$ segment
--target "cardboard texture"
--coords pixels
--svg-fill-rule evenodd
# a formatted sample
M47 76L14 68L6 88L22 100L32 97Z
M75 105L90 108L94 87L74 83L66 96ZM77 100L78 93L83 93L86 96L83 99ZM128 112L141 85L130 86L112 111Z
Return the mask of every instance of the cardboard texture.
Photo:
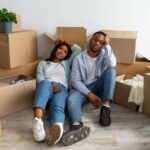
M45 31L45 35L54 42L57 40L55 36L52 36L50 33L46 32Z
M145 68L148 66L150 66L150 61L149 61L145 59L140 59L142 60L138 60L133 64L128 65L130 64L117 64L116 68L117 74L118 75L126 74L135 75L137 74L144 75L145 71Z
M12 28L12 32L21 31L21 16L19 15L17 15L17 23L13 23ZM0 21L0 32L4 32L2 30L2 25Z
M36 76L37 65L42 59L41 58L37 59L38 60L31 62L33 63L30 63L17 67L10 69L8 69L0 68L0 78L2 77L15 75L22 74L33 77L34 79Z
M145 69L145 73L150 73L150 66L147 66ZM149 65L150 65L150 64L149 63Z
M22 30L24 31L10 33L8 34L0 33L0 67L5 68L12 68L29 63L37 59L37 35L36 31L30 30Z
M142 111L143 115L144 114L150 118L150 73L146 73L144 76L144 101Z
M110 44L116 57L117 61L117 63L132 64L135 62L136 50L136 44L137 32L133 31L125 31L109 30L101 30L104 31L110 38Z
M56 32L56 38L59 39L63 39L69 43L72 44L76 43L77 44L83 49L85 49L86 43L86 29L83 27L57 27Z
M4 117L5 116L16 112L32 106L33 105L34 97L35 97L36 83L35 79L22 75L17 75L19 76L15 76L4 78L2 78L1 77L0 82L6 83L6 85L1 87L0 88L0 98L1 96L0 103L0 117Z
M116 84L115 88L114 95L113 99L114 103L118 104L125 107L135 111L137 111L138 107L137 105L131 102L129 104L128 99L130 93L131 87L130 85L126 85L122 83L119 82L119 81L132 78L134 76L130 75L124 75L126 74L118 76L116 78Z
M0 120L0 137L2 135L2 131L1 122Z

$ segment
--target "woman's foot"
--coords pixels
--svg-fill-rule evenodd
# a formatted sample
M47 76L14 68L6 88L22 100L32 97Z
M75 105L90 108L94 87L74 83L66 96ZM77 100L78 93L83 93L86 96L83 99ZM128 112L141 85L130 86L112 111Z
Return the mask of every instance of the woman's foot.
M33 121L33 127L32 125L33 133L33 137L35 141L39 142L40 141L44 141L46 137L46 136L44 128L43 121L39 118L35 117Z
M59 142L60 138L61 139L63 132L63 127L62 123L57 123L53 125L52 126L52 127L50 131L50 133L47 138L47 142L49 146L52 146Z

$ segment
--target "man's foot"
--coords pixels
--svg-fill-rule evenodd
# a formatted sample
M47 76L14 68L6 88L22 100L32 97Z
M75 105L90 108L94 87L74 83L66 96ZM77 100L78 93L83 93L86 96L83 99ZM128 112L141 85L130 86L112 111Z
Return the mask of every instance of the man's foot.
M100 125L105 127L110 125L111 123L110 110L110 108L105 106L102 106L100 113L100 120L99 121Z
M61 123L57 123L51 126L53 127L51 128L49 136L47 138L47 143L49 146L53 146L54 145L58 142L59 142L60 138L61 139L63 132L63 125Z
M64 134L62 137L62 142L63 144L68 146L78 142L88 137L88 136L90 132L90 127L88 127L81 125L72 125L70 129L71 130L65 133Z
M46 137L45 130L44 131L43 121L39 118L35 117L33 123L32 130L33 128L33 136L34 140L39 142L40 141L44 141Z

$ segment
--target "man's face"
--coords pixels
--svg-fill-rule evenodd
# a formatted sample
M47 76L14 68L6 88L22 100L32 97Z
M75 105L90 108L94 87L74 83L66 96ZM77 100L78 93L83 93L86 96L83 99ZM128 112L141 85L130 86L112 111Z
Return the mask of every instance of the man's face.
M96 52L101 51L99 50L103 47L105 39L105 36L101 34L97 34L93 36L90 41L90 49L94 52Z

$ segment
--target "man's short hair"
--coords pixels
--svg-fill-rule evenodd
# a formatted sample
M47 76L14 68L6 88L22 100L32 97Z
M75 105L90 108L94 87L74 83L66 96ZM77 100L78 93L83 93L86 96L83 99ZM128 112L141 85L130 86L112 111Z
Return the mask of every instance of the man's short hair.
M97 35L95 34L100 34L104 36L107 36L107 34L102 31L98 31L94 33L93 36Z

